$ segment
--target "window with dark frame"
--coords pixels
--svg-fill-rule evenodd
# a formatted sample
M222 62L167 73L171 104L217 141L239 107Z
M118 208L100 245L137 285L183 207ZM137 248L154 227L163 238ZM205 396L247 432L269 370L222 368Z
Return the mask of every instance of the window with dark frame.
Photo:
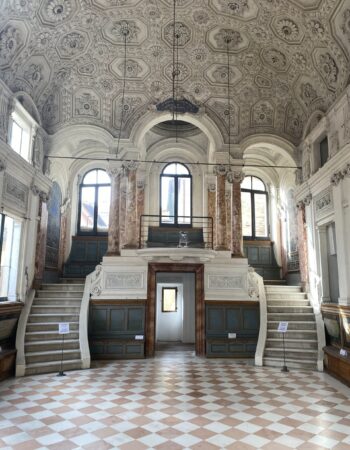
M184 164L176 163L171 163L166 165L161 174L160 179L160 225L177 226L191 226L192 220L192 177L188 169Z
M162 312L176 312L177 310L177 287L163 287L162 290Z
M320 168L324 166L328 160L329 155L328 140L327 135L325 138L321 140L319 145L320 161Z
M110 178L104 169L95 169L86 173L79 187L79 208L78 231L78 235L105 235L108 233L110 200L111 187Z
M268 215L268 194L265 185L261 179L253 176L246 176L241 184L241 195L242 217L242 227L243 237L246 239L258 240L259 239L268 239L269 230Z

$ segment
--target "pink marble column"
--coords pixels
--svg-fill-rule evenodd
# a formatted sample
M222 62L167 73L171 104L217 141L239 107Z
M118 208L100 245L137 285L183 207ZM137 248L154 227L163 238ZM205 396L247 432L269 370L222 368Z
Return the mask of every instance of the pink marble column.
M108 173L111 179L111 192L110 209L109 218L108 241L107 256L120 256L120 228L119 217L120 195L120 168L116 168L108 171Z
M34 286L34 288L39 288L42 283L44 272L45 265L46 245L47 236L48 214L47 203L48 197L47 193L35 191L39 196L39 208L38 215L39 219L37 229L36 251L35 258ZM33 193L36 188L34 186L34 191L32 187Z
M207 244L212 244L212 248L215 248L216 244L216 186L213 182L208 185L208 216L212 218L213 222L212 223L213 227L212 234L212 240Z
M243 257L243 245L242 222L241 197L241 183L244 177L241 171L234 171L229 174L228 178L231 185L231 251L232 257Z
M130 249L134 249L138 248L138 238L137 215L137 192L136 175L138 164L134 162L130 162L127 166L128 179L127 192L126 215L126 241L125 248Z
M60 210L61 215L60 222L60 235L59 250L58 265L58 269L62 274L63 267L65 260L65 254L67 241L68 225L68 218L70 210L69 206L70 204L70 199L66 198L62 204Z
M127 187L128 181L125 168L123 166L122 172L120 176L120 216L119 220L120 232L120 248L124 247L126 243L126 215L127 193Z
M226 191L225 193L226 209L226 236L227 244L228 246L230 242L231 244L232 227L231 226L231 212L232 208L231 201L231 193L230 191Z
M306 220L305 213L305 205L303 201L302 201L297 204L298 212L297 211L298 232L298 246L299 256L300 274L302 286L308 291L308 285L309 281L308 274L308 263L307 240Z
M144 213L144 205L145 197L144 192L145 184L144 180L137 180L137 233L139 243L140 241L140 231L141 217Z
M217 225L216 234L216 243L215 250L222 251L227 251L226 228L226 207L225 192L226 176L228 171L226 166L222 165L214 166L214 173L217 179L216 196L216 227Z

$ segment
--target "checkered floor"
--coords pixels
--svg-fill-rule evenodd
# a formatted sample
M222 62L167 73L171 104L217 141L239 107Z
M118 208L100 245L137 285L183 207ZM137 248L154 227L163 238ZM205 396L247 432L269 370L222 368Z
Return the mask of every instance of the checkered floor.
M88 449L101 450L110 448L123 450L158 449L172 450L179 449L265 449L269 450L296 449L350 449L350 389L339 389L329 382L327 376L314 372L292 371L286 374L275 368L258 368L239 361L195 358L191 352L162 354L155 359L99 363L91 370L67 372L67 377L58 377L54 374L33 376L0 382L0 449Z

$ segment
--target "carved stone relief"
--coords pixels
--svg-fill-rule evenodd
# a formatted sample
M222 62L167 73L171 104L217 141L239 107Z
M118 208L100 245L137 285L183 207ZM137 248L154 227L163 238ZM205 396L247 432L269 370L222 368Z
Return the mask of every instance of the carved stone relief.
M105 289L138 289L143 288L144 281L144 277L142 273L126 272L122 272L118 273L107 273L105 280Z
M29 192L29 188L14 177L5 172L4 181L4 188L3 192L4 204L8 203L10 206L20 210L20 211L25 212L27 209L28 196Z
M209 275L208 278L208 288L211 289L224 290L237 289L241 289L244 287L242 279L242 277L221 275Z

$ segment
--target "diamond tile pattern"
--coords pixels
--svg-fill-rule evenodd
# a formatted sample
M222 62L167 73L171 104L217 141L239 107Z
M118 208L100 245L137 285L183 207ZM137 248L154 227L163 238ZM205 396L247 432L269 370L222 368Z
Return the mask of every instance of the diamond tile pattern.
M161 450L192 449L268 449L331 449L350 449L350 407L349 396L332 386L318 373L296 370L282 374L279 369L254 367L244 362L232 360L211 360L194 357L190 352L176 353L155 359L97 363L91 370L67 372L67 376L41 375L9 380L0 385L0 448L21 450L36 449L115 449L128 450L157 449Z

